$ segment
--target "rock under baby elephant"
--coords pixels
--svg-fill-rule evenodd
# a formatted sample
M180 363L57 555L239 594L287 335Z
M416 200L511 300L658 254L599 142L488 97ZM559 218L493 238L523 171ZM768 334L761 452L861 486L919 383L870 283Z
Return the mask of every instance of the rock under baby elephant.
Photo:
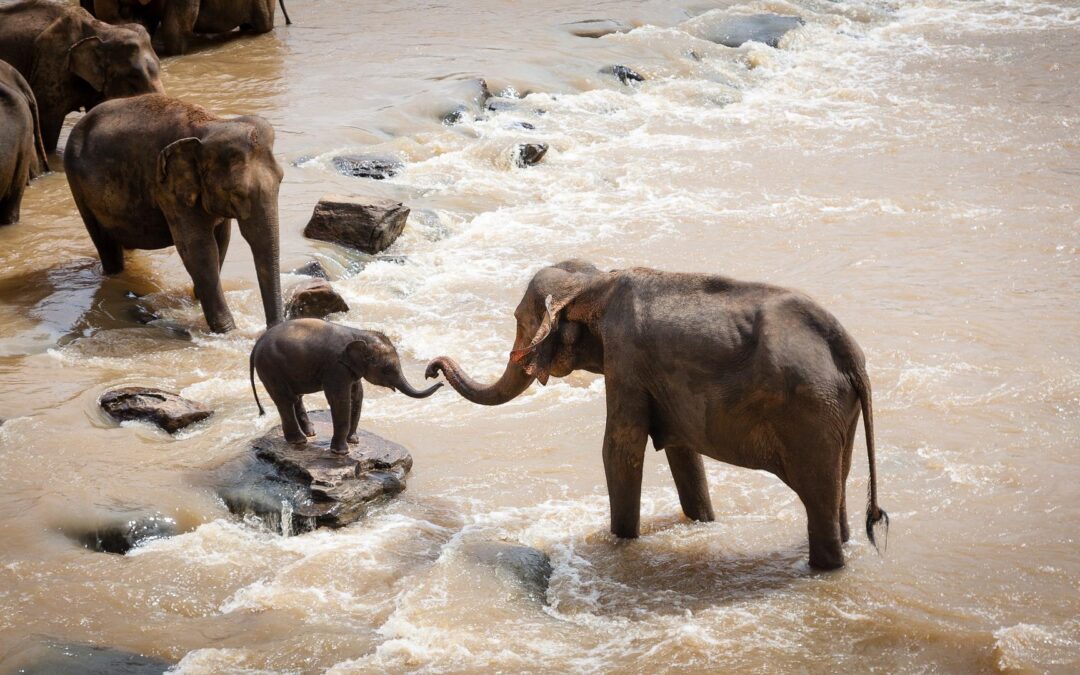
M369 254L377 254L389 247L403 231L410 209L399 202L380 198L368 198L328 195L320 199L304 231L305 237L336 243L358 249Z
M542 551L528 546L504 542L480 541L466 543L462 548L463 554L483 565L495 568L500 573L522 587L530 596L544 601L553 570L549 556Z
M319 278L313 278L301 283L293 289L291 297L286 306L286 315L288 319L305 318L324 318L330 314L349 311L349 307L345 300L334 290L327 280Z
M161 675L174 666L172 662L135 653L97 645L67 642L49 639L20 644L18 648L0 659L0 672L33 675Z
M142 387L125 387L107 392L99 399L99 404L108 415L119 422L130 421L143 421L152 423L170 433L174 433L188 426L202 421L213 415L214 410L204 405L164 390Z
M514 163L519 167L523 167L532 166L539 163L546 154L549 148L547 144L540 143L518 144L514 150Z
M774 48L778 47L780 39L788 32L805 24L801 17L770 14L757 14L753 15L724 17L718 22L704 28L701 32L701 37L728 47L736 48L750 41L762 43Z
M66 535L92 551L123 555L136 547L154 540L174 536L178 533L176 520L156 513L130 513L128 514L116 514L115 518L106 520L84 528L70 527L63 529Z
M309 412L318 438L301 447L285 442L281 426L277 426L251 444L249 460L238 473L226 480L218 492L230 510L239 515L253 515L286 534L297 534L321 527L338 528L359 520L373 501L405 490L406 475L412 466L412 457L404 447L363 430L358 430L359 444L350 445L348 455L337 455L330 451L329 442L332 432L329 410Z
M403 161L391 156L365 155L343 155L334 157L332 161L336 170L343 175L381 180L394 176L404 167Z

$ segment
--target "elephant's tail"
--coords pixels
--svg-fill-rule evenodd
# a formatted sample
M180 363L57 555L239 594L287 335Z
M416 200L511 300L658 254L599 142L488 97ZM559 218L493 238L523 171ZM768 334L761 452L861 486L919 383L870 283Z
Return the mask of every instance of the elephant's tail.
M868 504L866 514L866 531L869 540L879 552L887 546L887 538L889 519L887 513L878 506L877 496L874 433L871 388L869 379L864 369L860 367L854 374L853 381L860 400L865 432L869 469ZM886 541L881 549L875 540L874 528L878 523L882 523Z
M265 411L259 399L254 379L254 360L255 350L253 349L249 358L249 375L252 389L255 400L258 407L260 416L265 415Z
M279 4L281 8L286 21L286 25L291 25L291 19L290 19L285 6L284 0L279 0Z

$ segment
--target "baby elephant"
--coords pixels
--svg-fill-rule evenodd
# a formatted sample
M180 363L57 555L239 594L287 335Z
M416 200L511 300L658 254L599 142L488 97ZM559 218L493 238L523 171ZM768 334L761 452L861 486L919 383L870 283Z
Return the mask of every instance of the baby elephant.
M284 322L269 328L256 342L250 356L251 383L260 414L265 414L255 389L254 375L256 371L278 409L285 438L289 443L304 444L308 436L314 436L314 430L303 406L301 395L323 390L330 405L333 427L332 452L339 454L348 454L347 443L359 442L356 434L363 398L361 377L377 385L400 391L413 398L426 398L436 391L442 382L419 392L404 377L395 347L383 333L356 329L316 319L299 319Z

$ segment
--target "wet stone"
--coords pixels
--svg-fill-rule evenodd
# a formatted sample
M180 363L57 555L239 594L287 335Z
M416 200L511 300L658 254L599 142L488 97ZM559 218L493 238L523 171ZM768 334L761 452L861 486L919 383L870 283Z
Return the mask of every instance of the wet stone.
M343 175L354 177L368 178L380 180L394 176L404 167L404 163L395 157L375 155L359 155L355 154L337 156L333 158L332 162L337 172Z
M154 388L138 387L125 387L107 392L99 399L99 404L107 414L118 422L131 421L143 421L152 423L170 433L174 433L188 426L202 421L213 415L213 410L205 405L186 399L174 393Z
M290 274L305 276L329 280L330 278L329 274L325 268L319 260L312 260L302 266L291 271Z
M306 445L295 446L285 442L280 425L252 443L248 459L241 470L219 487L219 494L232 512L242 516L254 516L284 535L303 533L319 527L339 528L361 519L373 502L405 490L406 476L412 465L412 457L404 447L363 430L358 430L359 443L349 446L349 455L334 455L328 446L333 433L329 410L308 412L317 434Z
M130 514L125 517L119 514L116 519L82 531L66 529L65 534L88 549L98 552L122 555L134 548L154 540L175 536L178 532L175 520L158 514Z
M286 314L288 319L309 318L324 318L331 314L348 311L349 307L346 302L332 287L327 280L319 278L313 278L299 284L294 288L291 296L286 305Z
M514 162L517 167L525 167L532 166L540 162L546 154L549 148L547 144L540 143L518 144L514 150Z
M778 47L780 39L788 32L805 24L801 17L770 14L757 14L755 15L726 17L702 30L702 37L713 42L729 47L736 48L750 41L759 42L771 47Z
M0 660L0 672L36 675L159 675L169 670L176 663L131 652L96 645L47 640L22 646Z
M572 34L579 37L592 38L599 38L608 35L629 32L633 27L626 23L617 20L609 19L594 19L568 23L561 25Z
M553 570L549 556L542 551L528 546L503 542L482 541L465 543L461 549L465 556L483 565L495 568L500 575L521 587L534 599L544 600Z
M603 71L613 75L620 80L623 85L629 85L633 82L641 82L645 81L645 77L625 65L615 65Z
M403 231L410 211L402 203L382 198L366 198L328 195L320 199L304 231L306 237L349 246L370 254L377 254L389 247Z

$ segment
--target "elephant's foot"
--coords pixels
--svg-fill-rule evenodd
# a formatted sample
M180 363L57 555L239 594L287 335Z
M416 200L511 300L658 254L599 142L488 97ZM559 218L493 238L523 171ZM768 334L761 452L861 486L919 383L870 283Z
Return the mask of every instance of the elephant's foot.
M330 449L333 454L340 455L349 455L349 450L347 445L339 446L331 445Z
M347 443L355 445L359 443L359 438L357 434L353 433L347 437Z
M838 538L825 541L819 539L810 541L810 547L809 563L812 568L824 571L839 569L845 565L840 542Z
M302 446L307 445L308 441L307 436L300 434L285 434L285 439L289 444L297 446Z
M301 430L306 437L314 437L316 434L314 427L310 420L305 417L300 419L299 423Z

